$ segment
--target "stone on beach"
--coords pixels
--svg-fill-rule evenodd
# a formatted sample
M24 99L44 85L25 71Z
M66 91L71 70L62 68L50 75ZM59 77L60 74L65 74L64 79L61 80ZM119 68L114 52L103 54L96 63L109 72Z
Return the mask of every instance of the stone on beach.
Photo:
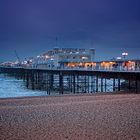
M62 140L110 140L140 140L140 94L118 94L114 95L90 95L74 96L68 95L62 96L40 97L21 98L7 99L0 99L0 140Z

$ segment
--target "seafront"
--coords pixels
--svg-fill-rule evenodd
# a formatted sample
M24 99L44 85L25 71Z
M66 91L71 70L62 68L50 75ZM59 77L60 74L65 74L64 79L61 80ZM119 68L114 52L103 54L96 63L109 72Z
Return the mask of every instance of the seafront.
M65 95L42 97L36 97L5 99L0 99L0 140L24 140L22 139L30 140L91 140L139 140L140 138L140 94L129 94L118 94L92 95L88 94L84 95Z

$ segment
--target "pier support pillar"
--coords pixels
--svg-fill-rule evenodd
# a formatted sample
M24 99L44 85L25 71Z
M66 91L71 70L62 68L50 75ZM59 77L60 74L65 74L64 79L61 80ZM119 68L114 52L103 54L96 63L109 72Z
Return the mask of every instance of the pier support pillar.
M138 93L138 82L136 77L135 81L135 85L136 93Z
M96 76L96 92L98 92L98 76Z
M120 79L118 79L118 91L120 91L120 87L121 87L120 83Z
M105 93L107 90L107 79L105 77Z
M59 78L59 94L63 94L63 76L61 72L60 71Z
M31 79L32 90L35 90L35 86L34 83L35 85L34 80L35 82L34 77L34 72L32 70Z
M101 76L101 92L103 92L103 78Z
M50 74L50 79L49 77L50 83L50 89L53 89L54 79L54 75L52 74Z
M130 93L131 90L131 80L129 78L128 83L128 89Z
M76 87L75 80L75 75L73 75L73 93L75 93L75 85Z
M26 72L26 87L29 88L29 74L30 73Z
M90 76L88 74L88 84L87 82L88 88L88 94L90 91Z
M113 91L115 91L115 78L113 78Z

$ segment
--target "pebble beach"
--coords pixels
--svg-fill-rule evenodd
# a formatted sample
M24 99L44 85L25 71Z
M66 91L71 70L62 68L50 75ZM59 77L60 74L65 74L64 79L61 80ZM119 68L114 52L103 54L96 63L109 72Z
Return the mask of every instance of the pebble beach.
M140 140L140 94L107 94L103 95L72 95L56 96L40 97L8 98L4 99L0 99L0 140Z

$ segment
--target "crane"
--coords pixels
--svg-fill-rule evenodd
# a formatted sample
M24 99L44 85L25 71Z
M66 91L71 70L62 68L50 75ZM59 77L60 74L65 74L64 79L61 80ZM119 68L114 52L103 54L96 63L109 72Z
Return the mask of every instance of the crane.
M15 49L15 54L19 63L20 66L21 62L16 50Z

